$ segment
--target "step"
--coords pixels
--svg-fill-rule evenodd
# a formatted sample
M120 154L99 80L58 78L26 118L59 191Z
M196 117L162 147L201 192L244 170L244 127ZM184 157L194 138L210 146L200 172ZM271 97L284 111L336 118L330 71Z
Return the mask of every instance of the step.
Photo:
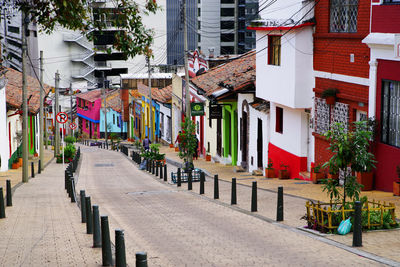
M301 172L299 174L301 179L302 178L305 180L309 180L311 179L311 175L310 172L306 171Z
M244 170L241 166L234 166L233 172L234 171L236 173L245 172L245 168Z
M252 175L257 176L263 176L263 171L261 170L253 170L252 173Z

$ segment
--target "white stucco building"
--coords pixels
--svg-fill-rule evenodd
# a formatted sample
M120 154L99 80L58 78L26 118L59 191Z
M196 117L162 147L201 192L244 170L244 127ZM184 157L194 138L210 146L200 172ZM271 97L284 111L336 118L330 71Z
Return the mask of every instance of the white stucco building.
M9 141L8 143L9 138L7 128L8 130L7 124L7 120L6 99L6 92L4 84L5 80L4 78L1 79L0 98L0 140L2 140L0 143L0 171L6 171L8 170L9 148Z

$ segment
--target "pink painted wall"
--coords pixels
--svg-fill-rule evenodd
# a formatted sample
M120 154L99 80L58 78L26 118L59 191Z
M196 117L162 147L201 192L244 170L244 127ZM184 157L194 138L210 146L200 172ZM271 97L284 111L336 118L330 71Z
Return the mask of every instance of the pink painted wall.
M77 113L94 120L99 121L100 119L101 98L97 99L93 102L91 102L77 98L77 100L80 99L80 105L81 106L77 105ZM82 119L82 131L90 135L90 124L92 124L92 138L100 138L99 125L99 123L94 123L90 121L83 118ZM95 135L95 126L97 130L96 137ZM86 127L86 120L88 123L88 127ZM87 110L84 110L85 105L87 108Z

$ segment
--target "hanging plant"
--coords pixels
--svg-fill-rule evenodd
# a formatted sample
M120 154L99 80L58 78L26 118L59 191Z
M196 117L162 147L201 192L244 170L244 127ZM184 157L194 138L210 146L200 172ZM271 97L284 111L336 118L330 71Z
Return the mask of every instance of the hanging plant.
M335 104L336 100L336 96L339 92L338 89L334 88L329 88L323 91L321 96L325 99L327 104L331 105Z

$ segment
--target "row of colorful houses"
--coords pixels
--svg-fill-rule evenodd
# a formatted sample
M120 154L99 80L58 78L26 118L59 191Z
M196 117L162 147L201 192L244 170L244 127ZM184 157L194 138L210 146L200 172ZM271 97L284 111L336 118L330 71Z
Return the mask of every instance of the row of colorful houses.
M377 161L374 173L374 188L391 192L393 181L397 178L396 168L400 163L400 36L400 6L393 1L379 0L326 1L310 1L290 0L283 3L275 2L276 12L264 14L261 19L253 22L249 29L256 31L257 41L256 50L240 56L229 62L218 66L190 79L190 101L204 104L205 115L192 117L197 127L196 131L202 156L210 155L213 161L240 167L248 171L260 170L264 171L270 161L276 170L288 168L291 178L309 179L313 166L321 165L332 156L328 150L329 143L323 135L334 122L342 122L347 128L352 122L373 118L377 123L377 136L371 147ZM184 82L180 75L173 75L171 85L160 89L152 88L152 96L159 92L169 96L162 99L153 98L153 111L149 113L147 94L143 89L141 96L130 101L130 121L135 123L130 128L129 137L143 139L148 133L149 115L153 116L153 135L173 144L180 129L184 111ZM334 102L328 102L324 96L329 91L335 93Z
M22 156L22 131L23 127L22 122L22 73L10 68L2 69L2 76L0 80L0 156L0 171L6 171L10 169L15 160ZM26 127L28 128L28 150L30 156L36 156L40 154L39 147L40 143L39 135L43 133L39 126L40 93L40 84L38 80L28 75L27 80L28 112L28 123ZM47 97L52 88L44 83L44 97ZM44 119L51 116L51 112L47 112Z

